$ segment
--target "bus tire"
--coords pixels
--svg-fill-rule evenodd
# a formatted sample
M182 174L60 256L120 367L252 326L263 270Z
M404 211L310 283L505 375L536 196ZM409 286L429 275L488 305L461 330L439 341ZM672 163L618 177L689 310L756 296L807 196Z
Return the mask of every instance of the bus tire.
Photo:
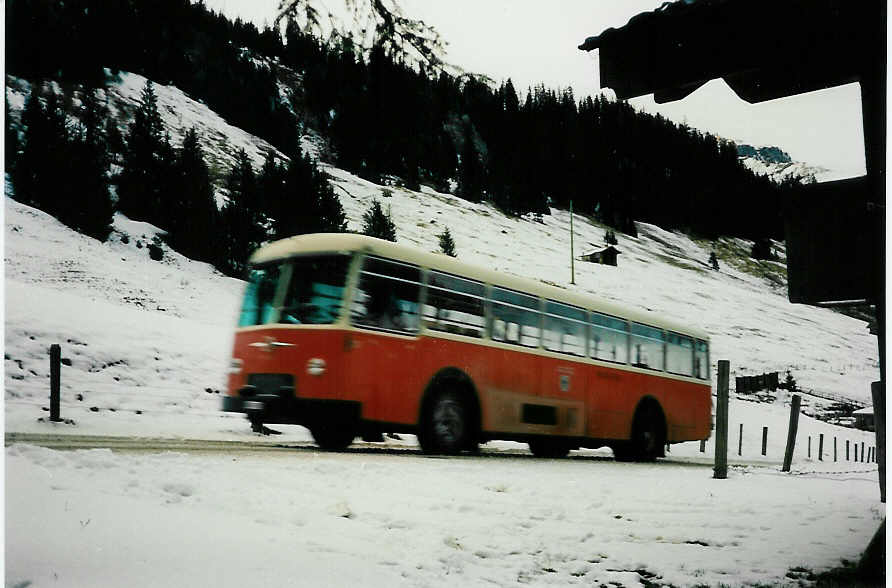
M615 444L613 450L617 461L629 461L652 462L664 455L664 448L666 441L666 429L665 418L659 404L652 400L643 402L636 411L631 433L631 439L626 442Z
M473 420L469 407L460 394L452 390L445 390L435 394L428 404L421 425L418 437L422 450L426 453L454 455L475 445L473 427Z
M352 427L333 424L315 425L310 430L316 444L323 450L336 451L340 451L346 449L353 441L355 437L355 431Z
M561 458L567 456L570 450L569 444L565 443L558 439L531 439L528 444L530 450L534 456L542 458Z

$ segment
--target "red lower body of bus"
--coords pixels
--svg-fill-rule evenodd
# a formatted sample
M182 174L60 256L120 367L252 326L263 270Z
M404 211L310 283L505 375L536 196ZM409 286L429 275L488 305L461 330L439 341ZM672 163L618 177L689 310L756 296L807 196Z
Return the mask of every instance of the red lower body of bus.
M233 357L241 361L241 370L230 375L224 410L248 413L263 423L301 424L310 428L333 420L356 425L357 434L376 432L416 432L419 427L424 396L444 371L465 376L472 388L479 410L479 440L501 439L524 441L541 436L556 436L572 440L576 447L597 447L629 439L637 407L644 400L657 403L665 419L665 442L672 443L709 438L711 427L711 391L709 382L644 370L587 361L579 358L485 342L471 343L451 335L412 337L351 329L270 326L237 331Z

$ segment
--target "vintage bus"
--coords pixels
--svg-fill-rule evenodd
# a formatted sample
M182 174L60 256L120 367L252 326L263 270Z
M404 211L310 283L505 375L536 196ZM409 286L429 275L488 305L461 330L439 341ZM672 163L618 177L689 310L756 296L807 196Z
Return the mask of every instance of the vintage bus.
M466 264L447 256L356 234L313 234L284 239L263 246L250 257L248 282L238 323L224 411L245 412L254 423L304 424L322 449L344 449L358 436L406 432L416 434L424 452L450 454L476 450L481 442L498 439L525 442L536 456L559 457L576 448L610 446L619 460L652 460L664 454L665 444L708 438L711 428L710 363L707 334L645 312L637 312L553 286Z

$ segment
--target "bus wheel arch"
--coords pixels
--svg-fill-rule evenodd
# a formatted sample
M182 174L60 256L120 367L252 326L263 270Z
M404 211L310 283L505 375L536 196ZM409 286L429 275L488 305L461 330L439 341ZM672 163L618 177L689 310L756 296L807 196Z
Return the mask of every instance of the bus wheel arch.
M427 453L457 454L464 450L474 451L478 448L481 426L481 409L476 387L470 377L464 371L450 366L439 371L432 377L425 390L420 407L417 431L418 439L423 451Z
M639 402L635 410L628 441L616 444L613 448L617 461L653 461L665 455L665 445L667 441L667 423L665 413L659 401L652 396L645 396Z

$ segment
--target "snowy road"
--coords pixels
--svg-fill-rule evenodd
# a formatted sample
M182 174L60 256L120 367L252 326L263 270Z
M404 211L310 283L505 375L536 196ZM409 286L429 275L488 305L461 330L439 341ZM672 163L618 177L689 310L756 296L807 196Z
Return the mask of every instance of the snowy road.
M204 441L45 436L30 443L81 445L106 443L116 449L54 450L7 437L7 537L17 538L6 547L7 585L110 586L220 586L271 585L321 586L590 585L699 585L794 584L809 569L817 571L858 557L881 521L885 508L878 500L875 467L847 474L782 475L774 465L732 466L728 481L713 480L710 465L667 461L650 464L617 463L605 455L589 454L561 460L542 460L509 448L458 458L426 457L415 449L358 444L343 453L324 453L302 443Z

